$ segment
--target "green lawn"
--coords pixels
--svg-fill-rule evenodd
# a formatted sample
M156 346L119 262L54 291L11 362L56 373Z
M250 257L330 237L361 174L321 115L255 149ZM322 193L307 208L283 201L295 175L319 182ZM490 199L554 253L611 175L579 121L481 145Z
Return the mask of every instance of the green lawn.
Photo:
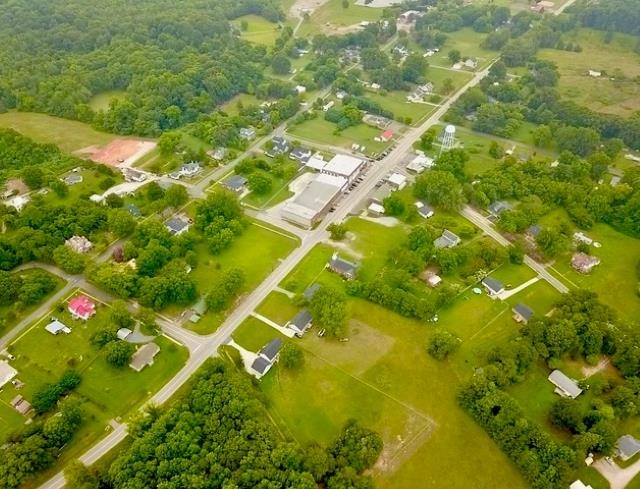
M278 331L259 320L253 317L248 317L233 333L233 339L242 347L248 350L255 352L259 351L262 347L274 338L286 339Z
M426 78L434 84L435 93L443 95L441 91L445 80L450 78L456 91L460 88L472 78L472 74L470 72L460 71L456 71L435 67L437 66L430 66L427 71Z
M366 153L379 152L385 148L388 144L374 141L374 137L379 136L382 131L376 128L363 124L345 129L340 134L335 134L336 129L335 125L325 120L321 114L317 118L306 121L298 125L290 126L287 131L292 137L296 137L313 142L342 147L350 150L352 144L357 143L366 147Z
M530 268L524 265L515 265L510 263L506 263L494 271L490 273L490 276L502 282L507 290L512 289L535 277L536 273Z
M77 173L83 177L83 181L79 183L67 186L69 192L67 196L61 198L54 192L50 191L45 195L44 200L49 203L70 202L75 202L82 197L87 198L93 194L101 194L107 189L101 188L100 183L108 179L112 179L115 185L124 182L123 176L120 172L116 172L112 177L99 172L96 166L87 168L81 168ZM68 171L60 175L59 178L63 179L75 172Z
M120 100L124 98L127 92L120 90L110 90L98 94L91 98L89 105L93 111L107 110L112 100Z
M193 269L192 275L201 294L207 293L216 276L227 269L238 267L244 271L247 280L241 293L251 292L277 266L279 261L290 253L298 244L297 240L279 231L274 231L254 222L245 229L244 233L233 241L231 247L218 255L212 256L206 248L206 244L201 243L196 246L196 251L199 257L199 265ZM197 324L189 324L190 329L201 334L213 332L222 323L233 306L227 310L217 313L207 312Z
M6 127L11 128L41 143L52 143L58 145L63 151L72 152L93 145L104 145L117 138L117 136L97 131L87 124L37 113L12 112L0 114L0 127Z
M272 291L256 310L256 312L274 321L279 324L284 325L288 321L294 317L299 310L288 296L280 292Z
M236 18L232 23L239 29L243 21L247 21L247 30L241 30L241 38L247 41L268 46L273 46L280 33L278 25L269 21L262 17L255 15L246 15L241 17Z
M19 428L25 419L8 406L8 402L19 393L29 401L42 384L56 381L65 370L72 368L81 373L82 381L74 395L82 401L84 420L82 427L63 451L59 460L51 469L41 474L35 482L41 483L63 467L65 463L77 457L104 435L109 420L116 418L125 420L180 369L188 357L187 350L165 337L159 337L154 340L162 349L155 359L155 364L138 373L127 367L117 369L108 365L101 352L91 345L89 340L93 332L107 324L109 320L109 307L98 303L98 313L86 322L72 319L67 311L57 309L47 314L19 337L9 348L16 358L12 363L19 373L17 378L26 384L18 391L11 385L5 387L0 394L0 439L4 438L8 432ZM44 327L53 315L72 329L72 333L54 336L45 331Z
M540 50L538 54L540 58L555 62L559 69L560 77L558 88L562 96L596 111L624 116L628 116L640 109L640 88L635 78L640 75L640 55L633 52L636 40L633 36L616 33L609 45L603 42L604 32L587 29L579 29L563 36L564 41L578 44L583 48L580 53L547 49ZM607 71L600 78L588 77L588 70Z
M553 306L561 297L560 293L544 280L541 280L529 286L524 290L512 296L508 300L509 304L513 306L519 303L523 303L528 306L540 317L546 314L551 310Z
M452 64L448 58L449 51L454 50L459 50L463 58L469 57L478 58L479 63L477 69L480 70L487 65L493 58L497 57L497 53L492 51L486 50L480 47L481 43L485 39L486 34L476 32L470 28L465 28L448 34L447 40L440 50L440 52L429 58L429 63L435 66L450 68Z
M355 0L349 0L349 4L348 8L343 8L342 4L342 0L329 0L318 8L314 10L309 19L305 20L298 31L298 36L303 37L323 32L327 34L338 34L340 27L350 26L365 21L376 21L380 19L384 9L371 8L355 5Z
M414 125L436 110L436 106L429 104L411 103L406 100L408 92L395 91L384 94L373 92L367 92L365 95L366 98L378 103L384 109L393 112L395 119L402 122L407 118L411 119Z
M335 250L330 246L323 244L318 244L303 258L297 266L282 282L280 286L292 292L298 293L302 293L308 286L317 281L323 282L340 283L340 279L335 279L335 275L325 270L326 265Z
M622 318L631 324L640 327L640 299L636 294L635 286L637 279L635 272L636 263L640 254L640 240L629 237L616 231L606 224L596 224L592 229L586 232L588 236L602 244L601 248L591 248L590 253L601 258L601 264L588 275L582 275L573 270L570 265L571 253L558 257L553 267L569 284L596 292L602 301L617 311Z
M246 107L254 105L259 105L262 101L253 95L242 93L237 95L227 102L221 106L220 105L220 110L225 112L231 116L235 116L239 115L241 107Z

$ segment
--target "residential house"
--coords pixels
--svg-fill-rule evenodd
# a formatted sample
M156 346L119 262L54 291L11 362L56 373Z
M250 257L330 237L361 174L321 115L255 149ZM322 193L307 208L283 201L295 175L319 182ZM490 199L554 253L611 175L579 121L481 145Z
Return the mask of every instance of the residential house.
M342 90L338 90L336 93L336 97L338 100L342 100L348 97L348 93L346 91Z
M373 202L367 207L367 211L370 216L375 217L379 217L385 214L385 209L383 205Z
M82 254L89 252L93 247L93 243L84 236L79 236L75 235L65 241L65 245L75 252Z
M474 70L476 69L478 65L478 61L477 60L472 58L467 58L463 63L463 65L465 68Z
M583 243L589 246L593 244L594 241L583 233L584 232L575 232L573 235L573 241Z
M503 212L509 210L513 209L512 208L511 204L505 201L495 201L489 205L488 210L492 215L497 217L498 216Z
M223 161L227 154L227 149L224 147L219 147L214 150L207 151L207 155L211 157L213 160L218 161Z
M301 147L296 147L290 152L289 157L290 159L295 160L301 163L306 163L311 157L311 150L307 148Z
M291 149L288 141L286 138L279 136L274 136L271 141L272 143L272 147L265 154L270 157L275 157L282 154L288 153Z
M330 270L347 280L351 280L355 278L358 268L357 264L346 260L339 257L337 253L334 253L331 258L327 265Z
M191 177L197 174L202 171L202 167L199 162L192 161L181 166L180 171L181 176L187 177Z
M379 137L382 142L387 142L391 140L393 138L394 134L392 130L388 129L381 133L381 134Z
M76 319L87 320L93 316L96 312L96 305L84 295L79 295L70 300L68 305L68 309L72 316Z
M316 292L320 289L321 285L317 283L313 283L313 284L306 288L303 293L303 297L306 301L310 301L314 296Z
M415 204L418 214L422 217L426 219L431 218L434 214L434 209L430 206L421 201L416 201Z
M322 108L323 112L328 112L333 106L334 108L335 102L332 100L330 100L330 101L325 104L324 104Z
M407 183L407 178L406 176L396 172L394 172L384 180L389 183L391 187L396 190L400 190L404 188Z
M452 248L458 245L462 241L459 237L452 232L444 228L442 235L434 241L434 246L437 248Z
M132 356L131 361L129 367L138 372L142 371L145 367L153 365L155 356L160 352L160 348L156 343L151 342L139 347L136 351Z
M251 365L251 372L257 379L261 379L272 367L278 360L280 351L283 345L282 340L276 338L267 343L259 352L257 357Z
M393 188L391 187L389 183L385 182L376 189L370 198L370 202L378 204L378 205L382 205L384 200L393 192Z
M12 399L10 403L13 408L19 413L23 415L27 415L31 409L31 404L25 399L20 395L18 395Z
M188 231L190 227L190 223L186 220L179 216L174 216L166 222L165 226L172 236L178 236Z
M563 397L574 399L582 393L582 389L578 385L576 381L570 378L561 371L556 369L548 376L548 380L557 388L553 391Z
M533 317L534 311L530 308L524 304L518 303L511 309L514 314L514 318L516 322L521 323L527 324L529 320Z
M248 181L244 176L240 175L235 175L223 181L222 185L229 190L230 190L237 194L242 194L246 189L246 185Z
M418 18L424 16L425 14L424 12L415 10L409 10L400 14L397 21L407 24L415 22Z
M17 195L12 197L5 201L5 205L12 207L19 213L26 205L30 201L30 197L27 195Z
M138 183L146 181L147 175L143 172L139 171L129 168L123 168L122 173L124 177L126 182L134 182Z
M406 166L407 170L420 174L426 169L429 169L435 166L435 162L434 159L427 156L422 153L418 153L416 157L411 160Z
M52 320L49 324L45 326L45 330L53 335L57 335L60 333L69 334L72 330L60 321L56 319L52 319Z
M125 340L133 334L133 331L128 328L120 328L117 332L116 334L117 338L124 341Z
M623 462L630 459L640 452L640 442L631 435L627 434L622 436L617 440L615 448L615 452L616 457L620 458Z
M0 361L0 389L7 383L13 379L17 374L17 370L10 366L8 362L4 361Z
M499 281L493 278L489 277L485 277L481 282L485 289L488 294L492 297L494 297L502 293L505 289L503 284Z
M81 174L77 173L73 173L63 178L63 182L67 185L70 186L78 184L83 182L83 177Z
M141 217L143 215L142 214L139 208L134 204L130 203L130 204L125 205L125 209L135 218L137 219Z
M307 90L305 86L301 85L297 85L294 89L297 94L302 94L306 92Z
M590 485L585 485L580 479L577 480L570 484L569 489L592 489L594 488Z
M584 274L590 273L593 269L595 267L600 264L600 260L598 257L592 256L582 252L578 252L573 255L571 261L571 266L577 271Z
M244 140L253 140L256 136L256 130L253 128L248 127L244 127L239 129L239 137Z
M312 324L312 317L310 313L307 309L303 309L296 314L285 326L293 330L298 337L302 337L306 330L310 328Z
M432 270L427 269L419 274L419 278L429 285L432 289L436 287L442 282L442 278L438 275Z

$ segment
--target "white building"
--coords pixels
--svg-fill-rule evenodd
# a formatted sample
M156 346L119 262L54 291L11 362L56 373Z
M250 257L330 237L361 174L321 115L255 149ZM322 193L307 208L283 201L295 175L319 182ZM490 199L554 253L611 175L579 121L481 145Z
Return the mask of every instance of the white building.
M16 369L11 366L5 361L0 361L0 387L1 387L13 379L18 373Z
M7 206L15 208L17 212L20 212L30 200L30 197L27 195L17 195L4 202Z
M436 165L434 159L427 156L423 154L418 154L406 167L407 170L420 174L426 169L429 169Z
M406 186L407 182L407 178L406 176L396 172L391 174L385 179L394 189L398 190L402 190Z
M321 173L347 179L348 183L350 183L356 179L365 162L362 160L352 156L339 154L335 156L322 168Z
M310 228L325 216L337 197L347 185L347 180L342 177L324 174L319 174L307 184L306 188L297 196L292 200L286 203L281 210L281 215L283 219L305 228Z
M77 253L86 253L90 251L93 247L93 243L84 236L73 236L65 241L65 245Z

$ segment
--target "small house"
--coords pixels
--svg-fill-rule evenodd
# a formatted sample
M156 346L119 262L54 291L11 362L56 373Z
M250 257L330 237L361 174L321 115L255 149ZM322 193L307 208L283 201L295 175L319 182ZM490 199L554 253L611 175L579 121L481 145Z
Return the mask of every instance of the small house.
M180 175L186 177L191 177L197 174L202 171L202 167L199 162L192 161L183 165L182 165L179 171Z
M418 214L422 217L426 219L433 217L434 213L434 209L430 206L421 201L416 201L415 204Z
M30 200L30 197L27 195L18 195L13 197L12 197L5 201L5 205L12 207L18 212L21 212L22 210Z
M120 328L117 332L116 334L117 338L124 341L125 340L133 334L133 331L128 328Z
M19 413L23 415L27 415L31 409L31 404L25 399L20 395L18 395L12 399L10 403L13 408Z
M600 71L592 70L588 70L588 75L592 77L596 77L597 78L602 76L602 72Z
M316 283L313 283L313 284L306 288L303 293L303 298L307 301L311 301L315 294L320 288L320 284Z
M68 305L68 309L72 316L76 319L87 320L91 317L96 314L96 305L84 295L80 295L70 300Z
M394 134L392 130L388 129L384 131L383 131L380 136L380 140L383 142L387 142L391 140L393 138Z
M573 241L585 244L589 246L593 244L594 243L593 239L589 237L582 232L575 232L573 235Z
M229 190L237 194L242 194L246 189L246 185L248 181L244 176L240 175L235 175L223 181L222 185Z
M573 255L571 261L571 266L577 271L584 274L590 273L593 269L595 267L600 264L600 259L597 257L589 255L585 253L580 252Z
M155 356L160 352L160 348L156 343L151 342L139 347L136 351L132 356L131 361L129 365L132 369L138 372L142 371L145 367L153 365Z
M377 204L382 205L384 200L392 193L393 189L389 184L390 183L385 182L377 188L373 194L370 198L370 201Z
M121 170L126 182L134 182L138 183L143 182L147 179L147 175L140 171L134 170L130 168L125 168Z
M60 333L68 334L71 333L71 329L58 320L54 318L45 328L46 331L53 335L57 335Z
M462 241L459 237L452 232L444 228L442 235L435 240L434 241L434 246L437 248L452 248L458 245Z
M307 148L301 147L296 147L290 152L289 157L290 159L295 160L301 163L306 163L311 157L311 150Z
M143 215L142 214L139 208L134 204L130 203L130 204L125 205L125 209L135 218L137 219L141 217Z
M63 182L67 185L70 186L78 184L83 182L83 177L81 174L77 173L73 173L63 178Z
M529 320L533 317L534 311L530 308L524 304L518 303L511 309L514 314L514 320L519 323L527 324Z
M351 280L355 278L358 269L358 265L349 261L343 259L339 257L337 253L334 253L331 258L327 265L330 270L335 273L347 280Z
M10 366L8 362L4 361L0 361L0 388L13 379L17 374L17 370Z
M435 166L435 160L423 154L419 154L412 160L406 165L406 169L415 173L420 174L426 170L431 168Z
M276 338L271 341L261 349L251 366L251 373L258 379L262 378L272 367L278 360L280 351L283 345L280 339Z
M346 91L342 90L338 90L336 93L336 97L338 100L342 100L346 98L348 95L348 93Z
M578 397L582 393L582 389L578 385L576 381L570 378L560 371L556 369L548 376L548 380L557 387L553 391L563 397L574 399Z
M285 326L293 330L298 337L302 337L306 330L311 327L312 323L312 318L310 313L307 309L303 309L296 314Z
M577 480L570 484L569 489L592 489L594 488L590 485L585 485L580 479Z
M307 90L308 89L304 86L302 85L297 85L295 88L295 92L298 94L302 94L306 92Z
M406 176L396 172L394 172L384 180L389 183L391 187L397 190L401 190L406 186L407 182L407 178Z
M208 154L213 160L217 161L221 161L226 157L227 153L227 149L224 147L219 147L214 150L211 150L207 152L207 156Z
M437 287L442 282L442 278L438 275L432 270L428 269L420 273L419 278L432 288Z
M384 206L375 202L373 202L367 207L367 211L370 216L375 217L379 217L385 214L385 210Z
M268 150L265 154L270 157L275 157L285 153L289 152L290 148L289 143L287 139L281 136L274 136L271 141L272 145L271 149Z
M622 436L617 440L615 448L615 452L616 457L620 458L623 462L628 460L640 452L640 442L632 436L627 434Z
M463 63L463 65L465 68L474 70L476 69L478 65L478 61L477 60L472 58L467 58Z
M485 289L488 294L492 297L494 297L502 293L505 289L503 284L499 281L493 278L489 277L485 277L481 282Z
M495 216L499 216L502 212L509 210L513 209L512 208L511 204L505 201L496 201L489 205L488 210L491 214Z
M169 233L174 236L178 236L188 231L190 226L189 222L182 218L177 216L175 216L168 220L165 226Z
M253 140L256 136L256 130L253 128L248 127L244 127L239 129L239 137L244 140Z
M75 252L82 254L89 252L93 247L93 243L84 236L79 236L75 235L65 241L65 245Z

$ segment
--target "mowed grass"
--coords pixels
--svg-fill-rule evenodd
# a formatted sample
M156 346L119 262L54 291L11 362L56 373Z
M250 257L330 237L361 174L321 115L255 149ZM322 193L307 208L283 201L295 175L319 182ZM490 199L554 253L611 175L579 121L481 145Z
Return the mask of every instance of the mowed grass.
M97 111L105 111L109 109L109 106L112 100L120 100L124 98L126 94L126 92L122 90L110 90L97 94L91 98L88 104L92 110Z
M342 282L338 276L328 271L325 267L332 255L336 250L330 246L325 244L318 244L309 252L292 272L281 282L280 286L289 291L296 293L302 293L309 286L316 282L324 284L340 285ZM347 254L340 255L346 258Z
M448 58L448 53L452 50L459 50L463 59L469 57L478 59L478 63L477 70L480 70L489 64L491 60L496 57L496 53L479 47L485 38L486 34L476 32L470 28L463 28L461 30L447 34L447 39L445 43L438 53L428 59L430 64L441 67L450 68L452 64Z
M207 294L219 275L232 268L239 268L244 272L246 281L241 293L243 294L252 290L268 276L278 265L280 260L287 256L298 244L298 240L278 231L272 230L257 223L252 223L242 234L234 240L230 248L215 256L210 254L205 243L201 243L195 248L199 258L199 265L193 269L192 275L201 294ZM189 324L189 328L198 333L205 334L212 332L223 322L229 312L235 306L231 304L228 309L220 312L207 312L197 324Z
M454 88L454 91L460 88L472 78L472 73L464 71L457 71L440 68L436 66L430 66L427 70L426 79L434 84L434 92L445 97L446 94L442 93L442 88L446 79L451 79Z
M299 310L288 296L278 291L272 291L256 310L256 312L270 319L275 322L284 326L286 322L293 318Z
M383 9L371 8L355 5L355 0L349 0L349 4L348 8L344 8L342 4L342 0L329 0L318 8L314 10L310 17L303 22L298 32L298 36L302 37L323 32L330 34L335 34L339 31L337 28L349 26L365 21L373 22L378 20L382 17Z
M117 136L95 130L87 124L37 113L17 112L0 113L0 127L11 128L40 143L51 143L56 145L66 152L71 152L94 145L104 145L117 138Z
M246 16L239 17L232 22L240 31L241 38L247 41L268 46L273 46L279 34L278 25L269 21L262 17L255 15L244 15ZM241 30L241 25L244 20L247 24L247 30Z
M537 317L543 316L552 310L554 304L561 299L560 293L544 280L540 280L520 292L510 297L507 301L512 307L519 303L523 303L532 309Z
M403 122L406 118L410 118L413 124L417 123L426 117L437 109L435 105L424 103L412 103L407 101L407 92L394 91L386 94L367 92L364 97L378 103L384 109L392 112L396 120Z
M605 44L603 40L605 33L588 29L579 29L563 36L563 41L581 45L582 49L580 53L548 49L539 50L538 56L543 59L555 62L560 74L558 89L562 96L598 112L627 116L640 109L640 86L635 78L640 76L640 55L634 52L636 38L632 36L616 33L609 44ZM598 78L588 76L589 70L607 72Z
M601 301L617 311L621 318L636 327L640 327L640 299L637 295L635 285L638 280L635 273L635 269L640 252L640 240L632 238L616 231L608 225L602 224L595 224L592 229L586 232L587 236L602 244L601 248L591 248L590 253L600 258L601 264L594 269L591 274L585 275L578 273L570 267L571 252L557 258L553 268L565 282L578 288L591 290L597 293Z
M366 147L366 153L379 152L385 148L388 144L374 141L375 137L379 136L382 131L376 128L368 126L364 124L348 128L339 133L335 133L336 129L335 125L325 120L321 114L317 118L289 127L287 131L291 136L312 142L340 147L350 149L352 144L356 143Z
M258 319L249 316L233 333L233 339L242 347L248 350L255 352L259 351L262 347L275 338L285 339L285 337L276 330Z

